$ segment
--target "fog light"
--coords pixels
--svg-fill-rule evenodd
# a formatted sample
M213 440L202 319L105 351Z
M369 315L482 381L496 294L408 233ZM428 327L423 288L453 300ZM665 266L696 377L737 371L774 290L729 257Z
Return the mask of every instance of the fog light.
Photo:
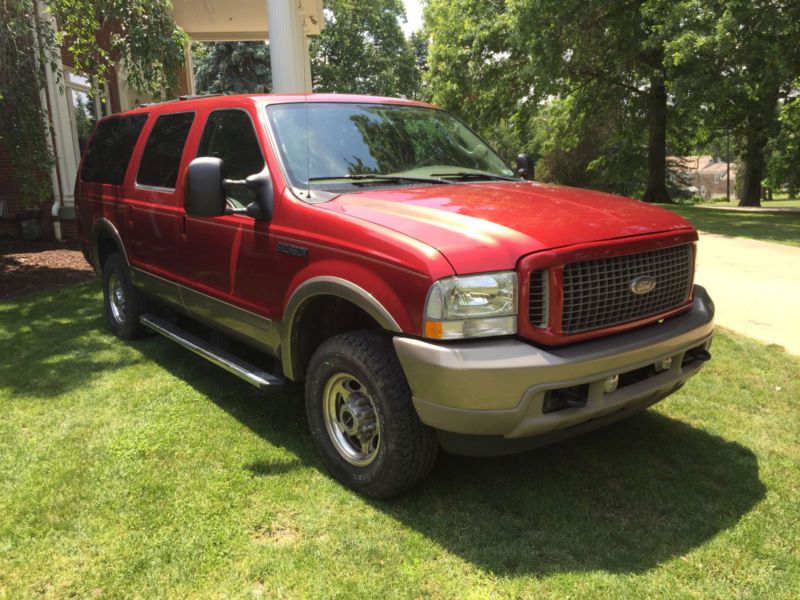
M656 372L661 372L669 370L671 366L672 362L672 357L661 360L655 363L655 368Z
M604 385L604 393L609 394L613 392L617 389L619 382L619 376L618 374L610 376L605 380Z

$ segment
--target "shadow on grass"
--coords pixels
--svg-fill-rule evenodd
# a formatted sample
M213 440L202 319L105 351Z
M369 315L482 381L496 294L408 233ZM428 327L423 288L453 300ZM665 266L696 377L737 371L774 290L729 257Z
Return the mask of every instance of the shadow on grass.
M726 236L743 237L759 240L785 244L800 245L800 214L790 213L784 213L780 214L736 211L706 208L669 206L668 208L692 222L697 229L707 232Z
M483 569L499 575L536 574L601 570L617 573L635 573L654 568L664 561L690 552L738 522L765 496L755 455L745 447L651 411L599 431L528 453L496 459L475 459L443 455L430 478L409 494L390 502L369 502L372 506L445 549ZM96 286L84 286L59 294L42 297L0 313L2 329L15 337L0 337L0 348L7 352L17 348L32 359L27 368L40 370L38 386L56 394L85 380L95 371L113 369L133 361L150 359L209 399L270 443L287 449L297 458L280 463L258 462L241 466L256 476L278 476L299 466L311 465L325 472L306 431L300 384L264 394L158 336L123 346L130 351L119 353L119 342L104 330ZM16 377L24 363L4 357L0 370L0 386L21 389L28 380ZM104 349L115 345L115 360L103 360ZM34 344L41 354L32 356L25 346ZM43 368L38 359L56 367Z
M371 505L464 559L498 575L603 570L614 572L641 572L694 549L735 524L765 496L755 455L747 448L651 411L585 436L523 454L493 459L479 459L442 455L430 478L405 496L388 502L369 501ZM243 468L257 475L274 476L300 465L311 465L325 472L308 436L303 409L302 385L289 385L281 391L260 393L227 373L211 371L203 360L193 356L175 360L177 354L189 354L165 340L153 339L136 344L144 354L193 387L271 444L284 447L296 455L296 462L247 464Z
M0 388L15 394L37 395L44 397L54 397L78 388L91 379L92 375L143 361L135 350L120 345L118 340L108 334L102 312L102 298L98 280L78 286L57 290L50 293L0 302Z

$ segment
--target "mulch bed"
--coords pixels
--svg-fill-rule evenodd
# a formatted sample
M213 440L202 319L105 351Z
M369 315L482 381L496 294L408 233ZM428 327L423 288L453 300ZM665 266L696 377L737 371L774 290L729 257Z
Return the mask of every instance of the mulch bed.
M86 281L94 277L94 271L84 258L77 241L59 242L36 241L38 242L0 241L0 301L6 300L44 291L50 291Z

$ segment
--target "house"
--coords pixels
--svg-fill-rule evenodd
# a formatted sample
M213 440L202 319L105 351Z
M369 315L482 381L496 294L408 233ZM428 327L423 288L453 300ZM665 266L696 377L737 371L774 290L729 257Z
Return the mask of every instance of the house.
M73 191L81 154L95 123L104 116L129 109L153 99L127 85L124 64L115 64L105 85L98 86L83 74L75 71L70 54L62 48L56 55L56 71L47 70L45 86L39 99L49 122L47 137L56 160L51 172L52 196L36 212L43 237L61 239L75 237L77 233ZM193 41L270 41L273 77L272 88L277 92L310 92L311 81L308 36L319 34L323 23L322 0L173 0L173 15L176 21ZM21 232L18 217L25 207L17 182L25 174L15 173L10 160L9 149L0 142L0 237L19 237ZM195 94L190 50L187 44L185 69L180 73L176 96ZM46 2L38 2L40 24L56 29L58 25L47 11Z
M681 157L669 157L672 182L687 190L690 194L707 199L725 197L730 193L731 197L735 197L736 167L735 163L728 163L709 155L692 155ZM730 187L728 187L728 173L730 173Z

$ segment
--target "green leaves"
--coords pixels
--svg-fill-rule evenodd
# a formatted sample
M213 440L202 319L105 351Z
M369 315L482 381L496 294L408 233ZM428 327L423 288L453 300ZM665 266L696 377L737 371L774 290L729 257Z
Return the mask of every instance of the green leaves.
M57 21L59 29L59 40L71 54L74 68L78 71L97 78L101 84L109 77L110 68L117 62L124 61L127 83L133 88L156 97L164 97L177 82L177 76L184 61L184 47L188 39L181 29L173 22L172 5L169 0L50 0L47 5Z
M326 0L324 4L325 10L325 25L320 35L311 39L312 75L314 92L330 92L415 97L419 88L419 80L415 66L415 53L400 27L400 20L406 20L401 0Z
M6 148L15 172L25 176L15 178L19 198L30 208L38 207L51 196L50 169L54 160L47 144L46 135L50 134L46 115L42 109L39 93L44 85L45 68L52 59L52 36L49 29L38 21L32 0L0 0L0 141Z
M222 42L218 43L196 44L193 50L193 55L195 66L195 82L198 93L265 93L271 91L271 69L269 48L265 42Z
M650 198L666 198L664 169L667 154L692 154L696 144L713 144L731 130L744 162L757 168L750 175L759 182L763 174L764 144L786 128L777 122L778 107L796 90L800 69L800 4L795 0L429 0L425 14L426 32L430 39L427 86L435 102L459 113L501 149L508 160L521 148L539 154L538 173L556 181L644 195ZM793 157L788 138L769 147ZM777 167L769 172L786 184L789 170Z

